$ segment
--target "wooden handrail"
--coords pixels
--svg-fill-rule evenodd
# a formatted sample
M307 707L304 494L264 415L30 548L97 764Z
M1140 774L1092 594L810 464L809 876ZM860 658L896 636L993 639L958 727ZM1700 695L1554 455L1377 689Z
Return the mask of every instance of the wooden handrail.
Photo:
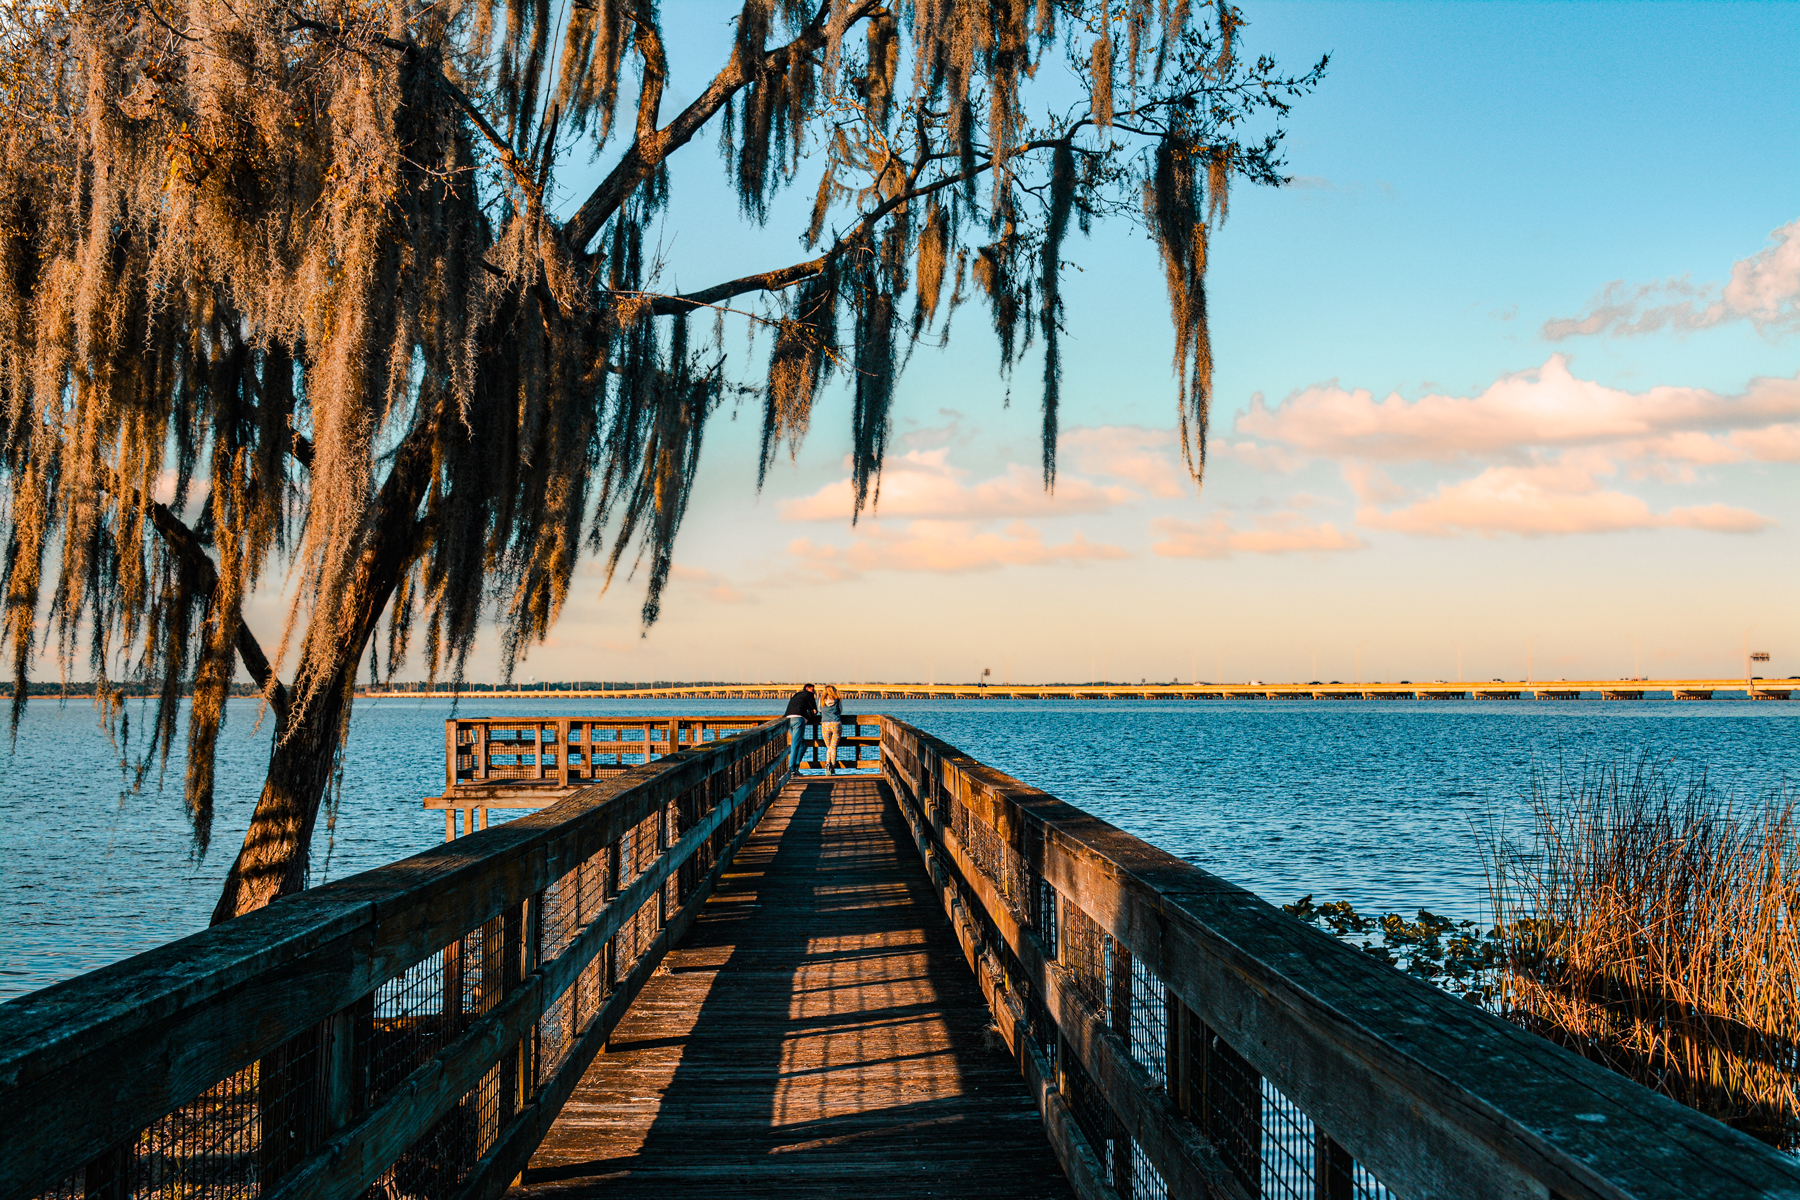
M458 1170L456 1200L489 1200L505 1190L665 950L678 939L774 791L789 747L789 723L777 719L738 736L671 755L581 790L545 810L384 867L289 897L256 913L0 1005L0 1127L8 1131L0 1165L0 1200L47 1194L124 1198L151 1158L167 1195L174 1124L192 1146L214 1140L237 1147L237 1159L188 1151L194 1171L241 1170L267 1200L333 1200L360 1195L437 1130L456 1142L432 1151Z
M594 717L526 714L514 716L456 717L445 720L445 791L423 799L423 808L444 811L447 841L462 833L485 829L491 809L539 809L580 788L618 775L680 749L695 749L781 719L771 715ZM879 752L879 716L845 715L839 746L856 761L839 763L840 769L872 770L879 764L863 754ZM803 731L808 766L819 770L823 742L815 725Z
M735 736L779 718L772 715L594 717L521 715L517 716L459 717L445 719L446 796L470 787L525 788L577 786L630 768L627 757L648 761L679 749L690 749L724 737ZM879 737L847 734L839 740L842 746L879 745ZM845 715L842 724L853 727L878 725L879 717ZM809 747L821 746L816 727L810 726ZM519 760L501 767L491 764L494 757Z
M1130 1195L1139 1154L1173 1196L1263 1196L1265 1144L1311 1169L1309 1200L1351 1195L1353 1183L1380 1196L1702 1200L1800 1196L1800 1165L1763 1144L1390 967L1280 912L1256 896L989 767L902 721L884 720L882 764L1002 1032L1037 1097L1050 1137L1080 1195L1096 1200Z

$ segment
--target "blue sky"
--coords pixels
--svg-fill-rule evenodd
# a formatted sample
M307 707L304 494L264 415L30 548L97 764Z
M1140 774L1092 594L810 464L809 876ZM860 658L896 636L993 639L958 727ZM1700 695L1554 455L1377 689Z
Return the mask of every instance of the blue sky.
M948 352L919 352L902 384L882 510L853 529L841 496L849 438L848 396L828 397L800 456L755 493L755 409L715 419L663 620L641 637L635 585L582 576L554 636L519 669L520 678L972 679L984 666L1016 682L1088 678L1443 678L1536 677L1702 676L1740 671L1745 638L1776 654L1772 674L1800 674L1793 610L1800 448L1800 224L1785 254L1776 232L1800 220L1800 21L1783 5L1247 3L1247 45L1298 69L1329 50L1331 73L1290 120L1288 189L1239 188L1212 246L1209 292L1217 363L1212 462L1203 494L1182 483L1170 436L1175 410L1166 304L1152 247L1132 230L1108 229L1071 249L1062 482L1054 499L1036 492L1036 360L1021 367L1010 408L983 315L965 310ZM746 226L726 194L710 145L694 145L675 175L676 199L663 235L674 283L690 288L798 258L791 220ZM731 37L719 5L669 2L677 103Z

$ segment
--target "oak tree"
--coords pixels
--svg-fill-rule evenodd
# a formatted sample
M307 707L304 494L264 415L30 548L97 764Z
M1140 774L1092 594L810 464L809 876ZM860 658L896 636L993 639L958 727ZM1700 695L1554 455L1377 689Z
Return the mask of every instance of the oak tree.
M213 919L219 922L304 886L309 840L342 746L364 654L389 671L420 650L429 674L458 681L478 630L496 625L506 671L555 621L583 553L646 569L645 622L655 620L710 414L731 396L761 404L763 471L803 436L823 389L851 393L855 508L875 504L899 378L914 345L947 337L949 314L965 300L987 308L1004 373L1040 344L1044 486L1054 485L1065 261L1069 232L1113 220L1145 229L1166 275L1182 448L1197 481L1204 469L1212 365L1205 284L1207 245L1234 180L1280 184L1280 120L1325 66L1294 74L1242 51L1239 10L1178 0L745 0L718 40L717 67L689 104L668 105L667 9L650 0L15 0L0 15L0 469L5 475L4 635L14 677L15 729L33 657L52 643L66 677L84 646L103 689L146 678L159 690L148 756L166 756L185 726L186 800L202 852L213 815L214 753L230 685L241 668L272 713L268 777ZM765 224L790 185L813 196L798 259L682 294L665 288L653 238L670 199L672 157L723 152L713 209ZM285 628L250 630L246 597L284 581L294 596ZM558 181L593 160L602 172L586 195L564 199ZM750 322L756 344L729 352L716 313Z

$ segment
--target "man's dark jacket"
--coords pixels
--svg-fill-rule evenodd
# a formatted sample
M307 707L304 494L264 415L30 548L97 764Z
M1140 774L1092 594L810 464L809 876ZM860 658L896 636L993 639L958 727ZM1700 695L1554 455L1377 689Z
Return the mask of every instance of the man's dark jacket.
M788 702L784 716L801 716L810 724L817 724L819 714L814 693L803 689L794 694Z

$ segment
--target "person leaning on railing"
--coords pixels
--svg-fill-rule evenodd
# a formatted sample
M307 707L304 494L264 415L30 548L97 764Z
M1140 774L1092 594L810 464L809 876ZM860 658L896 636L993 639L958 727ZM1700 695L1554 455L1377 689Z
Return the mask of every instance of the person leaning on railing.
M784 717L800 717L799 727L793 731L788 771L798 771L805 747L805 733L807 724L819 723L819 713L814 694L814 685L809 682L791 697L787 705Z
M827 684L823 690L821 698L822 704L819 720L820 733L825 746L826 774L834 774L838 756L838 747L842 718L842 705L836 686Z

